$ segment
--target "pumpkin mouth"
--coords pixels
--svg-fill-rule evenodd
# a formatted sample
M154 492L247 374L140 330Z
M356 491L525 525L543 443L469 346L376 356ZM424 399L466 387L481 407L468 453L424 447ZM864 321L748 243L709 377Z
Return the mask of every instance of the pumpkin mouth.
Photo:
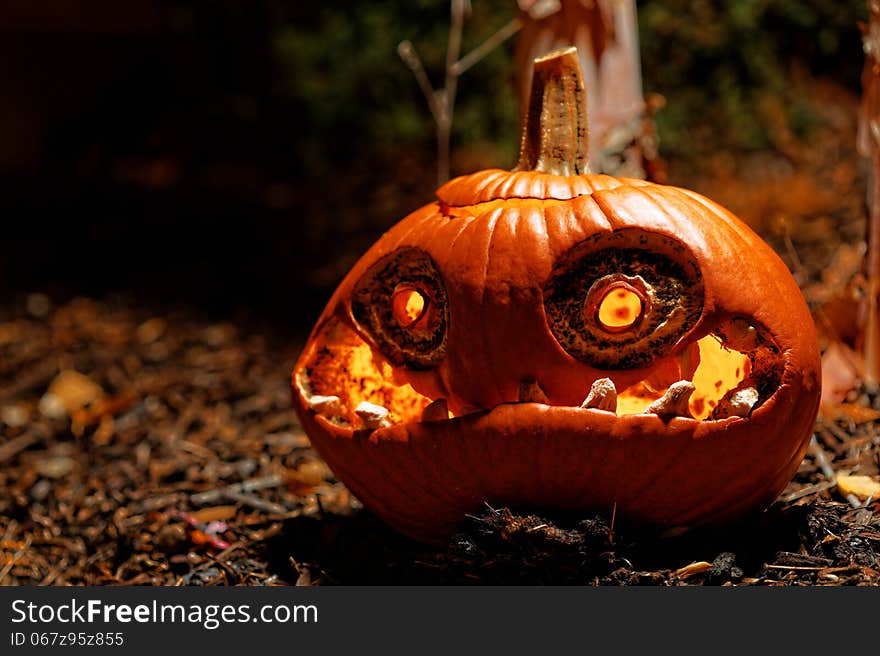
M696 423L716 423L748 420L752 413L770 401L780 387L785 361L765 330L758 329L742 318L722 320L713 330L683 347L677 355L651 367L643 378L619 391L611 379L598 372L579 407L557 402L545 394L540 385L540 371L534 379L525 379L519 386L518 399L500 405L515 403L540 403L551 407L578 408L586 413L601 412L623 418L634 415L655 415L658 421L688 421ZM452 421L467 415L490 412L495 408L468 408L468 412L452 413L445 397L431 398L414 389L394 366L345 322L333 317L321 326L309 342L293 375L293 385L300 405L336 427L353 431L372 431L405 424ZM626 294L619 294L621 301L635 307L639 304Z

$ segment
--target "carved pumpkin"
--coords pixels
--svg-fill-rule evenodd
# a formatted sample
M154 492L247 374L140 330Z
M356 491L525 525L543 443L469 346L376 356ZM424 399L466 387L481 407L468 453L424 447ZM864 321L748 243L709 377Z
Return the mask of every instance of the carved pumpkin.
M552 509L615 511L619 520L671 526L732 521L769 504L787 484L802 459L817 410L820 389L818 347L811 318L796 283L775 253L741 221L713 202L688 190L588 173L584 88L573 49L536 60L531 104L524 128L520 163L515 171L489 170L454 179L437 190L438 200L400 221L369 250L342 282L317 324L293 372L294 404L309 437L335 473L373 512L404 533L423 540L440 540L483 502Z

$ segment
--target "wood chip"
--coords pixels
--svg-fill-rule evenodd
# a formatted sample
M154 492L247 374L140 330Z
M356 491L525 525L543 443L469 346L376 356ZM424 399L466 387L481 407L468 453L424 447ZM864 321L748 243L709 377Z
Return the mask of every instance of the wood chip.
M206 508L190 513L190 516L200 523L208 523L212 521L223 521L231 519L236 515L237 509L236 505L225 505Z
M675 578L684 579L706 572L712 568L712 564L705 561L696 561L675 571L672 575Z
M861 500L874 499L880 499L880 482L875 478L867 476L849 475L838 475L836 480L837 488L844 496L849 495L853 495Z
M875 421L880 419L880 411L864 405L855 403L823 403L820 407L820 416L827 422L832 422L842 420L852 420L856 425Z

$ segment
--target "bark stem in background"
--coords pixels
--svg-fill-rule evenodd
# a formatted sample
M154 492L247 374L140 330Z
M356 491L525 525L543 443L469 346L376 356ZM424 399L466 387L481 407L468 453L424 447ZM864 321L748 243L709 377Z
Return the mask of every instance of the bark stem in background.
M450 143L458 76L464 69L459 70L458 63L460 53L464 20L470 9L470 0L451 0L451 17L445 69L444 86L438 90L433 89L420 59L413 44L408 40L401 42L398 47L400 57L413 73L425 97L435 122L437 143L438 186L448 180L450 171Z
M880 317L878 313L878 295L880 291L880 0L868 0L870 23L863 27L863 40L865 59L862 77L863 94L859 120L858 149L861 155L870 160L867 202L868 213L866 270L867 288L862 315L861 348L865 364L865 383L875 387L880 377Z
M656 139L650 114L662 105L662 99L655 98L646 105L642 90L637 18L635 0L517 0L518 15L471 51L460 58L464 20L470 9L470 0L451 0L451 16L443 88L434 89L412 42L405 40L398 45L398 54L413 73L436 123L438 185L449 179L451 133L458 77L513 35L518 34L515 58L520 115L525 116L529 102L533 61L553 51L577 46L587 91L590 140L590 162L592 170L616 175L645 178L662 181L662 166L656 154Z

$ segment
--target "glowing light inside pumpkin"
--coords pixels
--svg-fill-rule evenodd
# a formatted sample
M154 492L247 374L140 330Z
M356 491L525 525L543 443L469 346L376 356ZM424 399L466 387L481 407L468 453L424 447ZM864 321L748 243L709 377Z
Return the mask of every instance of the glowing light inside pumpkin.
M361 402L367 402L389 408L393 423L416 421L420 418L422 410L432 401L417 392L408 384L395 384L393 366L379 354L375 352L350 328L334 320L323 329L315 341L304 376L299 381L307 393L339 397L344 411L340 419L355 426L360 423L354 410Z
M727 391L734 388L749 374L751 363L746 355L738 351L725 348L717 338L710 335L699 340L700 354L700 364L695 373L693 379L696 390L690 401L691 412L698 418L707 418Z
M603 297L598 309L598 321L602 326L610 331L619 331L630 327L639 319L643 312L644 306L641 297L629 288L620 286L612 289Z
M690 413L697 419L706 419L726 393L736 386L750 374L751 365L748 355L725 347L718 339L710 334L697 341L700 355L700 362L692 378L695 389L689 403ZM663 392L656 392L649 389L643 381L629 387L618 395L617 413L621 415L642 413L651 402L661 397Z
M405 328L415 325L424 315L428 305L427 299L421 290L408 286L397 288L392 297L392 314L399 325Z
M397 383L394 369L387 360L377 353L347 326L334 320L326 325L314 342L304 375L299 378L305 393L339 397L343 411L339 419L356 427L360 425L353 408L364 401L389 408L393 423L419 421L423 410L433 400L420 394L409 385ZM689 407L694 419L706 419L728 391L735 388L752 373L749 356L745 353L727 348L714 336L708 335L697 341L700 357L699 365L691 378L696 388L690 400ZM661 397L665 389L653 390L643 380L618 393L617 412L618 416L643 413L651 402Z

